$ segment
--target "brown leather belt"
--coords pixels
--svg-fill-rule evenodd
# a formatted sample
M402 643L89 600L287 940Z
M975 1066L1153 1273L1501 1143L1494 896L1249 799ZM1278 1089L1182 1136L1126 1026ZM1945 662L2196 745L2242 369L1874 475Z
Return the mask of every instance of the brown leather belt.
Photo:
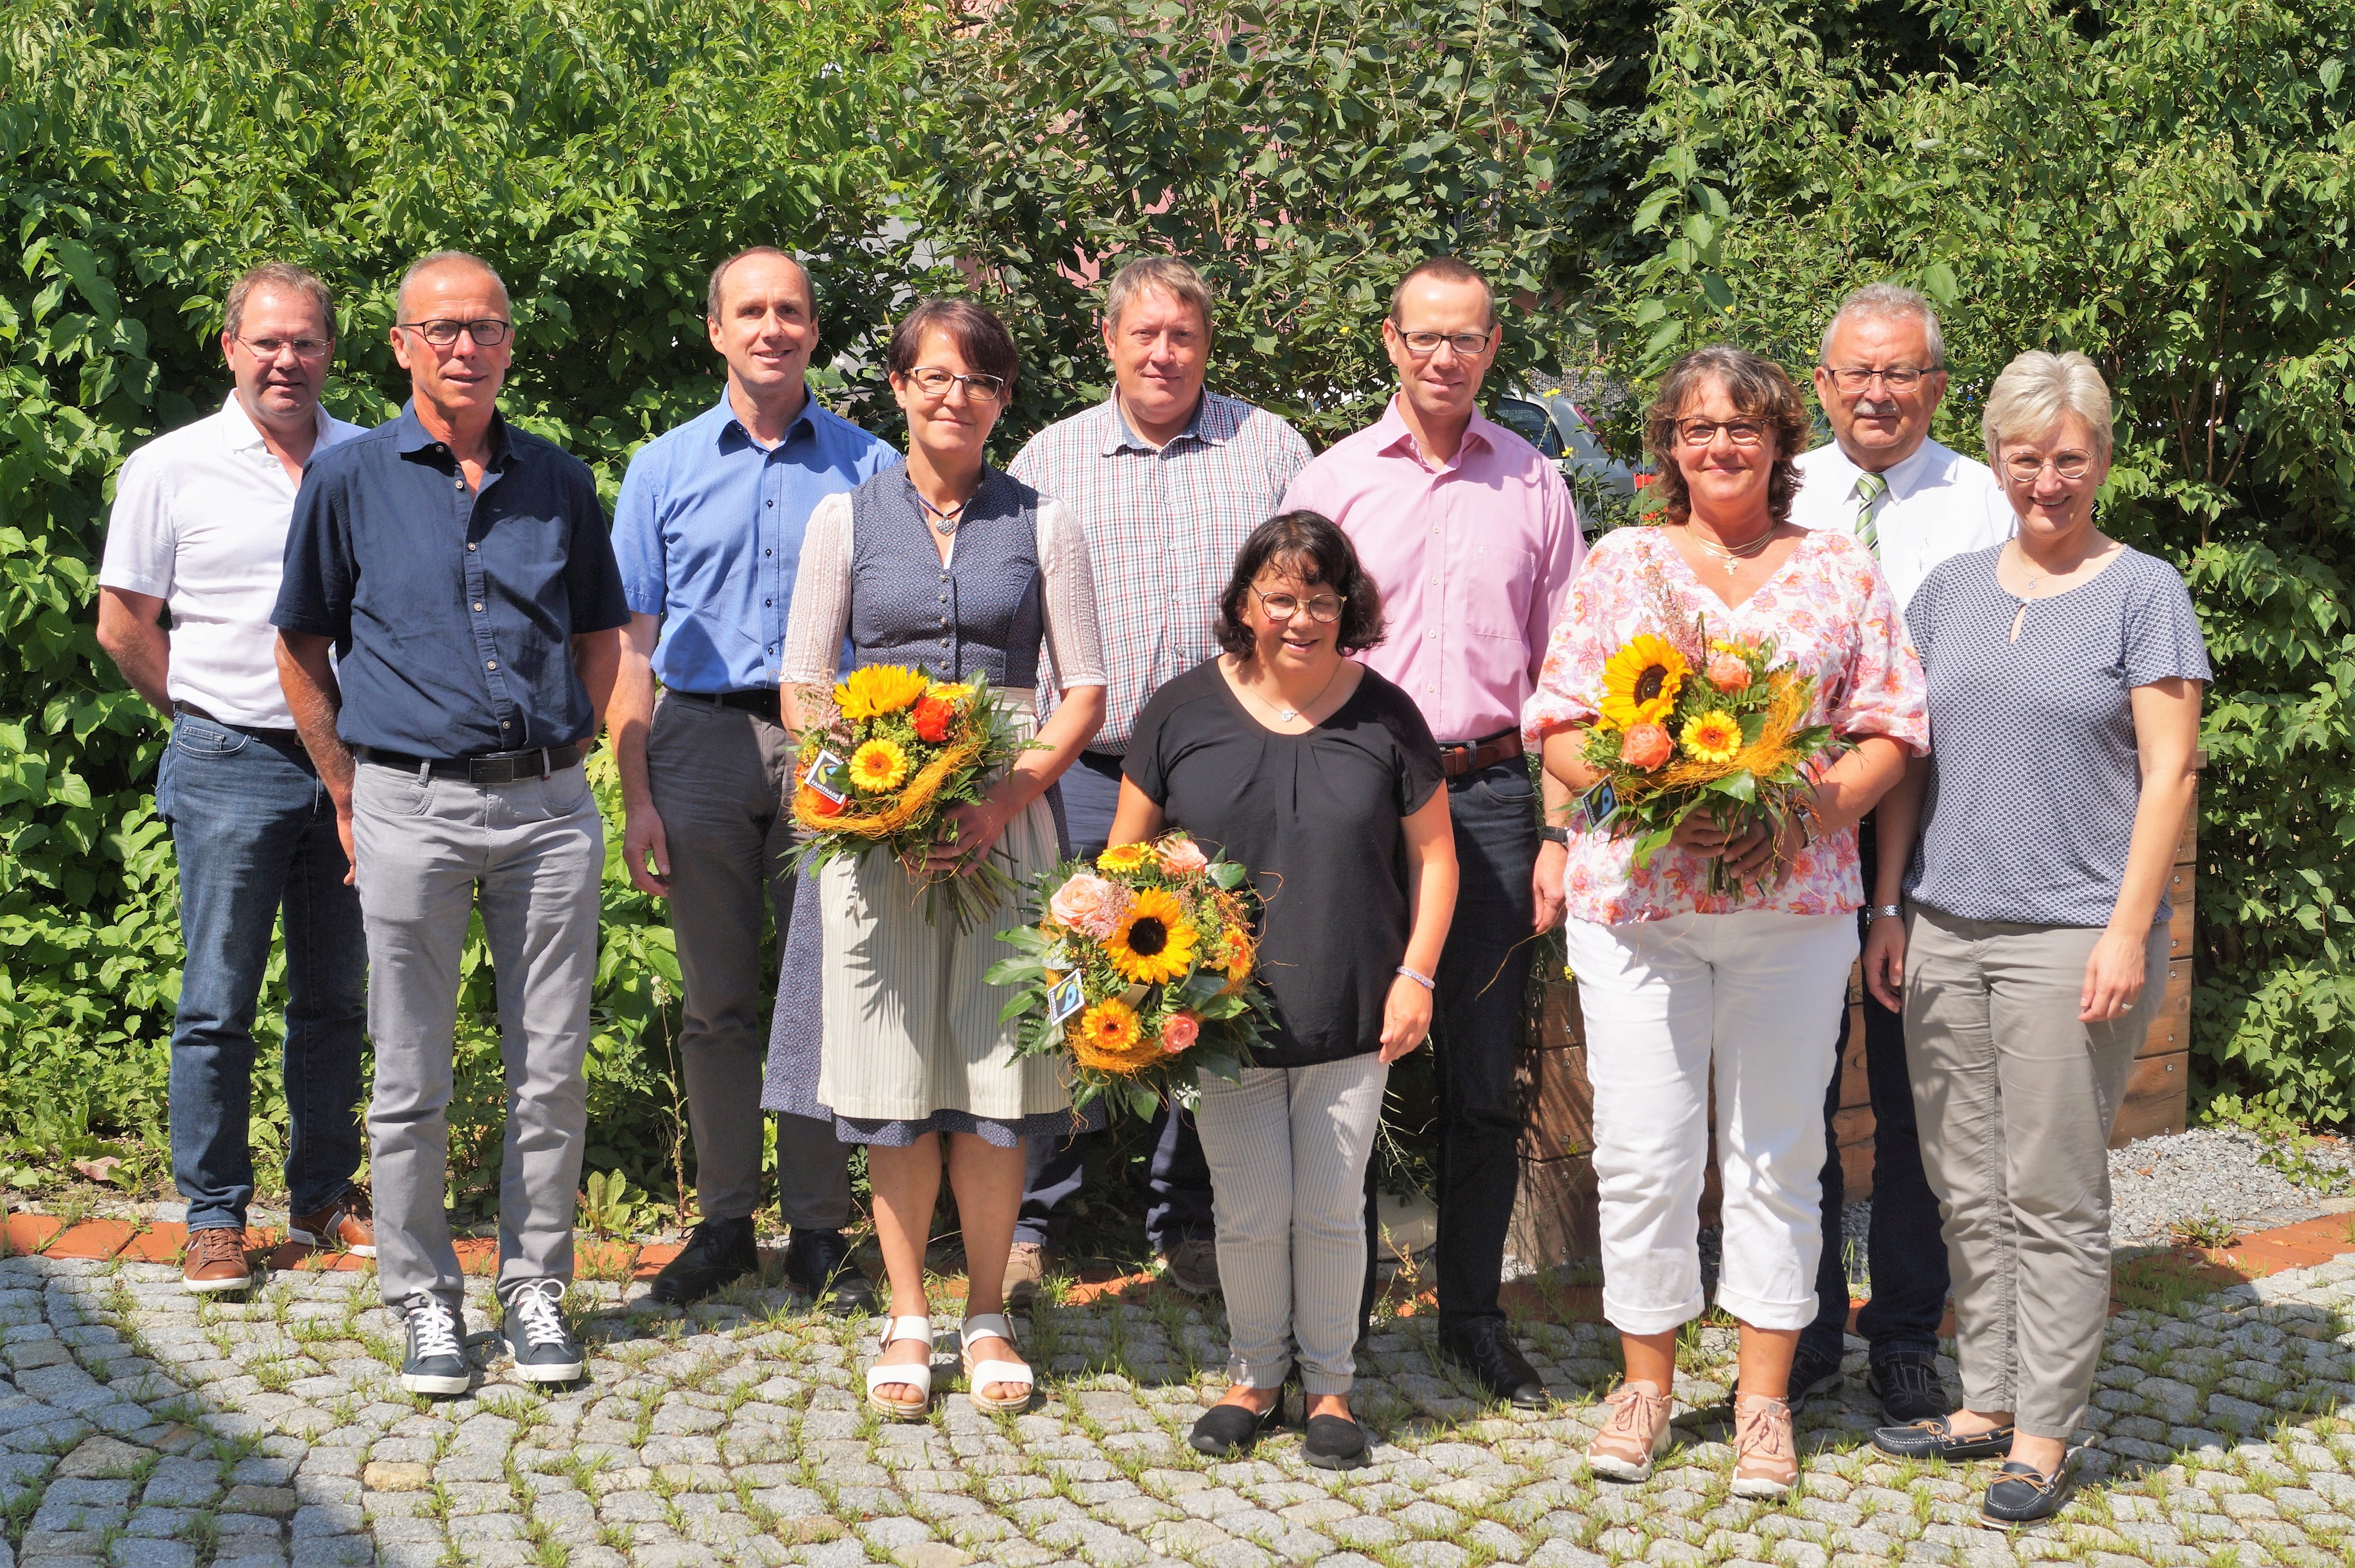
M1444 773L1451 778L1483 770L1504 761L1523 755L1525 748L1518 730L1507 730L1479 740L1441 744L1440 752Z

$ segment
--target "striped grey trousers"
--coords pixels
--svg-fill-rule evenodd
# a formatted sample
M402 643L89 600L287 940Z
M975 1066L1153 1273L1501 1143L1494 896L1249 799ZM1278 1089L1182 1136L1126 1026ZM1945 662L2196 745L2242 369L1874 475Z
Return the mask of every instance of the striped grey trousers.
M1220 1279L1231 1326L1230 1379L1255 1389L1281 1386L1296 1352L1308 1394L1346 1394L1350 1391L1366 1260L1364 1173L1379 1125L1389 1070L1375 1052L1332 1062L1292 1069L1246 1068L1238 1085L1204 1074L1197 1122L1212 1183Z

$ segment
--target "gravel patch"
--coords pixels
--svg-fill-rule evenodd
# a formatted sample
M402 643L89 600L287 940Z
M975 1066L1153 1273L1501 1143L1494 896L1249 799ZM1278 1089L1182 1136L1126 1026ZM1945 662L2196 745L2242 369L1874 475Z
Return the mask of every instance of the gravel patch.
M2108 1154L2113 1194L2112 1240L2118 1244L2150 1244L2166 1241L2170 1224L2204 1213L2244 1231L2289 1224L2350 1207L2343 1196L2355 1179L2355 1157L2345 1143L2317 1143L2304 1153L2315 1165L2344 1173L2335 1183L2325 1176L2318 1184L2302 1185L2262 1158L2265 1147L2254 1135L2237 1128L2208 1127L2135 1142Z

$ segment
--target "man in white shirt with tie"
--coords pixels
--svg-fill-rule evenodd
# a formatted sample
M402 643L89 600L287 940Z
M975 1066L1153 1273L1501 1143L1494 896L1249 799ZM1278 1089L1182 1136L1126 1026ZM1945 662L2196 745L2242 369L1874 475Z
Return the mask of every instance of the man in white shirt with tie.
M1947 386L1942 333L1929 301L1910 288L1878 283L1848 294L1826 332L1813 385L1836 440L1796 459L1802 480L1791 520L1806 528L1847 530L1873 551L1902 608L1935 566L1957 554L2000 545L2014 530L2014 512L1990 469L1929 439L1931 421ZM1870 1342L1870 1387L1894 1424L1945 1413L1950 1407L1934 1371L1938 1329L1949 1283L1937 1200L1923 1174L1901 1020L1865 996L1866 1072L1876 1121L1872 1211L1868 1246L1873 1297L1859 1314L1858 1332ZM1828 1156L1822 1176L1825 1243L1818 1278L1819 1317L1802 1335L1789 1385L1792 1403L1838 1389L1849 1296L1840 1232L1844 1190L1838 1145L1829 1127L1839 1101L1840 1074L1835 1075L1825 1108ZM1859 835L1868 889L1877 855L1870 816ZM1895 910L1870 909L1864 919L1890 918ZM1849 1043L1843 1015L1842 1061Z

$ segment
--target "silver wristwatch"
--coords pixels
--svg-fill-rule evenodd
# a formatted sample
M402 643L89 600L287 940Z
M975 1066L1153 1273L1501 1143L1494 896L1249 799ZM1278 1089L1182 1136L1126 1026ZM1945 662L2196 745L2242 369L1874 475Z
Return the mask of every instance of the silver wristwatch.
M1889 904L1870 906L1868 923L1876 923L1885 918L1902 918L1902 904Z

